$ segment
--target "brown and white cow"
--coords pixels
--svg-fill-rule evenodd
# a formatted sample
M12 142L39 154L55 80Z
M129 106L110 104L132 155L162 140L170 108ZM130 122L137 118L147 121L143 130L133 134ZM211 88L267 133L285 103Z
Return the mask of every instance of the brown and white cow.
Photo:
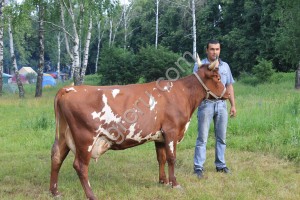
M193 113L203 99L209 97L227 99L229 96L220 80L220 76L217 68L214 63L210 65L202 65L198 63L199 68L198 72L184 78L174 81L161 80L144 84L137 84L121 86L79 86L65 87L59 90L55 98L56 133L51 156L52 163L51 167L50 192L55 196L59 195L58 188L58 176L60 168L70 149L75 155L75 159L73 165L78 175L86 195L88 199L96 199L91 188L88 177L88 167L91 158L98 159L98 157L109 149L116 150L121 150L139 145L149 141L154 141L159 165L159 183L165 184L169 184L173 187L180 187L174 174L174 167L176 156L176 146L183 138L184 134L187 129ZM164 166L168 161L168 179L165 173Z

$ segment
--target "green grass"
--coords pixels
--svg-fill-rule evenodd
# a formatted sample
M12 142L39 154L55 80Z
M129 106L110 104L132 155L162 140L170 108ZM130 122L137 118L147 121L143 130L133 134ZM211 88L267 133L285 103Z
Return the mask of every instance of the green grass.
M195 114L183 141L178 146L176 170L177 179L185 190L176 190L157 184L158 178L158 168L155 153L154 143L150 143L123 151L109 151L99 158L98 162L91 161L89 176L94 192L99 199L213 199L300 199L300 122L300 91L294 90L294 74L278 74L276 78L277 83L259 85L255 87L247 86L238 82L234 85L238 113L237 117L229 120L226 159L229 167L233 173L228 176L216 173L214 167L214 139L211 132L209 139L205 178L199 181L193 174L193 155L197 126ZM34 86L25 86L26 98L20 101L17 94L4 94L0 99L0 199L14 199L18 200L37 199L52 199L48 192L50 167L50 152L54 137L55 126L53 108L53 99L58 87L44 89L42 98L34 98ZM62 167L59 182L59 187L64 199L84 199L84 194L76 173L72 166L74 156L71 152ZM93 84L97 81L97 77L87 77L86 83Z

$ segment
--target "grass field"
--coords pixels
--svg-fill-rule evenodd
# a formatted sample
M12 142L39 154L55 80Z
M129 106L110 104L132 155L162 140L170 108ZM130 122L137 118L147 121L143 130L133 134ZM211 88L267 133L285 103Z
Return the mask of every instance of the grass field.
M92 160L89 174L92 187L98 199L219 199L300 199L300 91L294 90L294 73L288 74L276 74L273 79L273 83L261 85L254 87L242 85L238 81L235 85L236 100L238 116L229 121L226 158L228 167L233 171L231 175L215 173L214 163L214 139L211 133L209 139L205 178L199 181L193 174L193 154L197 125L195 115L184 140L178 145L176 170L177 180L183 185L184 190L177 190L157 184L158 178L158 168L155 153L154 143L150 143L134 148L123 151L109 151L100 158L97 163ZM52 199L48 192L50 167L50 152L54 137L54 128L53 99L58 88L50 88L44 89L42 98L34 99L34 87L26 86L26 98L20 101L17 95L4 94L0 99L0 199L21 199ZM60 175L59 187L63 195L62 199L86 199L76 173L72 166L74 156L71 152L62 167Z

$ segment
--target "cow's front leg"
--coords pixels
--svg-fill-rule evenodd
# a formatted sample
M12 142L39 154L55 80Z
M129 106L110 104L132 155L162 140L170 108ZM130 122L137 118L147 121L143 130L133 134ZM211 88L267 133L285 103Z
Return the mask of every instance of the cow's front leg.
M79 152L81 153L77 152L75 158L73 165L74 169L75 169L78 175L82 186L85 192L87 199L92 200L96 200L97 198L95 197L90 185L88 177L88 167L91 155L87 153Z
M158 164L159 164L159 183L162 184L168 184L168 180L165 173L166 154L165 145L164 143L159 142L155 142L156 151Z
M169 180L169 184L174 188L180 188L180 186L176 180L175 173L176 152L176 150L177 141L176 137L172 137L173 134L169 133L168 134L172 136L167 136L169 135L165 134L165 141L166 157L168 164ZM176 135L175 133L174 135Z

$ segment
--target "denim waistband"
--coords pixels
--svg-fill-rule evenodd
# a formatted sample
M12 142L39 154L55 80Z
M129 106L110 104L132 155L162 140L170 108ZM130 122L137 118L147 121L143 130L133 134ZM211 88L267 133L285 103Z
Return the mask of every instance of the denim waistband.
M215 102L213 103L221 102L225 102L225 100L215 99L206 99L203 101L208 102Z

